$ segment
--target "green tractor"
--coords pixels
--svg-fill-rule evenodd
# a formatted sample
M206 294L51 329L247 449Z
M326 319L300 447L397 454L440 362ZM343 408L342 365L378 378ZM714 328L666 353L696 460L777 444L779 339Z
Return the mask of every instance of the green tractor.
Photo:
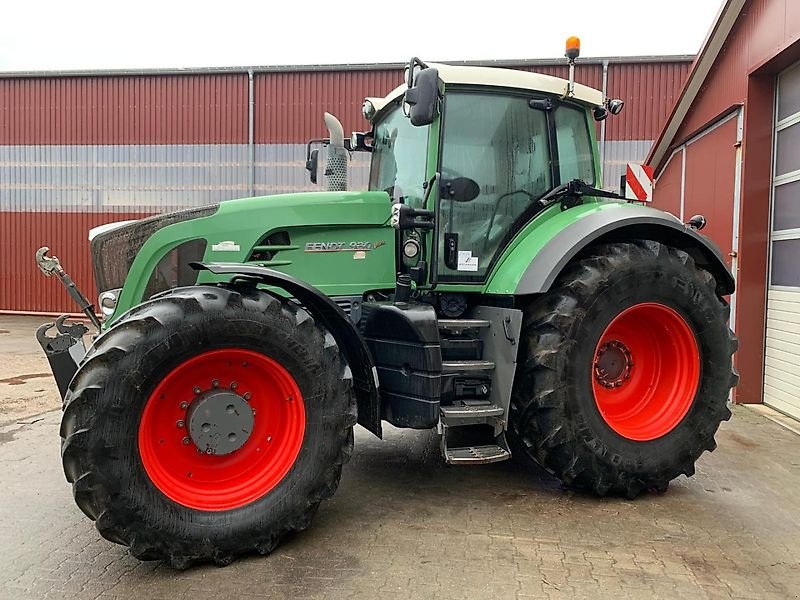
M668 214L602 189L594 123L620 111L622 103L570 80L505 69L427 64L412 58L403 84L383 98L367 98L362 110L372 129L346 139L338 120L327 114L327 192L248 198L98 228L89 234L103 322L45 247L36 257L45 274L56 274L100 330L87 351L81 342L85 327L59 319L55 338L44 324L38 334L63 395L62 460L76 502L106 539L128 546L138 559L165 559L178 569L206 559L224 565L243 552L269 553L287 533L306 529L319 504L335 492L352 449L356 422L380 438L384 421L401 428L439 431L443 461L456 466L489 463L515 457L541 465L571 488L632 498L647 490L663 491L681 473L691 477L698 456L714 449L718 425L731 415L726 403L737 378L731 359L738 343L727 325L734 282L717 248L698 232L702 216L686 225ZM369 191L345 191L349 154L370 151ZM307 167L316 181L319 150L308 152Z

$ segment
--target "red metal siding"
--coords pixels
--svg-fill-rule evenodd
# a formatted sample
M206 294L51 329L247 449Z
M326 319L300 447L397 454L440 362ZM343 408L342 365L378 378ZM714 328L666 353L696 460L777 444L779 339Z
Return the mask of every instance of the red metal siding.
M730 34L688 114L675 137L675 141L679 142L734 105L744 103L746 99L747 75L773 58L797 40L800 33L800 3L795 0L751 0L745 7ZM770 109L759 106L759 110Z
M610 116L607 121L606 140L652 140L656 138L671 111L687 78L690 66L688 62L676 63L646 63L612 64L608 66L607 95L613 98L619 98L625 101L625 108L619 117Z
M44 277L35 264L34 255L37 249L46 242L51 248L51 254L57 256L81 290L93 301L96 293L89 252L88 231L93 227L110 222L142 218L149 215L140 213L59 213L1 212L0 217L0 237L3 241L0 256L0 310L55 312L77 312L77 308L57 279Z
M402 82L402 70L377 70L376 71L275 73L257 73L255 81L255 143L303 143L314 137L323 137L325 132L321 116L325 110L339 116L346 131L362 129L367 125L360 114L364 97L385 95ZM621 116L609 118L606 134L606 140L650 140L655 138L685 82L690 63L684 61L661 63L610 64L608 74L608 96L625 99L626 107ZM602 90L603 70L601 64L579 64L576 69L576 82ZM523 66L519 69L564 78L568 77L568 68L564 65Z
M28 78L0 78L0 145L30 146L151 145L247 144L248 80L246 72L215 74L113 75ZM85 200L77 199L74 210L83 203L99 212L0 212L0 309L39 311L75 310L57 282L44 279L35 268L32 255L41 243L49 243L84 291L95 294L86 236L90 228L102 223L140 217L144 214L101 212L108 209L92 203L88 187ZM260 144L298 144L325 134L321 116L326 110L338 115L347 131L366 128L360 111L364 96L382 96L402 82L402 69L387 69L340 71L267 72L255 73L255 143ZM627 100L624 114L608 120L607 139L641 140L652 139L652 121L661 116L642 117L661 96L671 98L682 85L687 63L644 63L632 66L609 64L609 94ZM577 69L577 82L602 89L602 64L580 64ZM194 162L204 177L236 178L231 169L214 171L208 168L209 160L205 155L179 161ZM23 171L12 172L12 185L41 185L31 170L38 166L24 165ZM524 69L561 77L568 76L567 65L524 66ZM151 185L170 190L183 175L164 171ZM55 210L41 193L26 210ZM39 162L54 170L65 160L72 166L71 158L56 160L47 153ZM136 179L108 186L113 191L134 183ZM236 165L239 159L233 150L226 162ZM150 153L132 161L148 163ZM63 176L52 172L56 188Z
M247 143L247 74L222 74L218 75L176 75L39 78L0 78L0 145L36 144L164 144Z
M343 124L346 134L354 130L363 130L369 126L360 112L365 97L381 97L402 83L402 70L376 70L368 71L267 72L255 74L255 143L304 143L311 139L327 136L321 115L327 111L337 116Z
M741 317L737 319L737 334L740 340L737 363L741 378L734 395L738 402L760 402L762 398L764 353L767 258L769 245L773 110L750 110L745 107L741 212L740 216L739 257L737 280L737 312ZM747 93L749 105L760 107L773 107L775 84L772 76L749 77Z
M736 139L737 119L733 118L686 147L685 197L684 216L687 219L696 214L703 214L707 219L708 225L702 232L714 241L720 248L729 267L732 261L730 254L732 250L734 189L736 157Z
M0 144L158 144L247 143L247 77L245 73L209 75L95 76L49 78L0 78ZM363 97L383 95L402 82L402 70L281 72L256 73L256 143L297 143L324 134L320 114L326 110L336 113L348 129L360 129L365 125L360 113ZM626 109L620 117L608 120L607 139L652 139L674 96L682 86L687 67L685 63L610 64L608 78L608 94L626 99ZM598 89L602 89L602 65L578 65L576 81ZM523 69L561 77L567 77L566 65L543 65Z
M658 178L654 190L653 206L660 209L671 213L676 216L681 217L682 162L683 150L681 149L672 156L666 167Z

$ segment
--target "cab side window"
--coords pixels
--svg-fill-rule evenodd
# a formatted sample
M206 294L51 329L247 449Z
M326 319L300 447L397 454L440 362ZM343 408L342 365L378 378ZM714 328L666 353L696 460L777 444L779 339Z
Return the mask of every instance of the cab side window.
M557 108L554 116L559 159L560 179L562 183L575 179L580 179L590 185L595 185L594 166L592 155L591 140L584 111L562 105Z

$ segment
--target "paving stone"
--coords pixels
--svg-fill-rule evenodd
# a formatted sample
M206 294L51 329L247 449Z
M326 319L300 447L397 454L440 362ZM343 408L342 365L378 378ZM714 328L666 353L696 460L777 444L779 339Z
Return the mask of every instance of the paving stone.
M568 598L701 599L732 598L773 600L800 597L800 438L751 410L738 406L717 437L719 450L700 459L696 477L676 480L665 495L649 495L632 502L620 498L598 499L567 491L545 473L512 462L478 467L448 467L440 461L435 433L386 428L384 442L357 428L355 453L335 497L322 505L312 528L283 544L269 557L244 557L228 567L200 566L179 573L158 562L141 563L120 546L104 541L74 503L59 462L58 411L0 426L0 600L56 598L147 600L195 600L199 597L335 600L416 599L458 600ZM8 355L0 345L0 363Z

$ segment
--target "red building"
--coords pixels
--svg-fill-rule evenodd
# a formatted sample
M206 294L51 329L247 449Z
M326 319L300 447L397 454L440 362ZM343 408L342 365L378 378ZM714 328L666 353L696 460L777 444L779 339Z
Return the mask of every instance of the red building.
M365 96L382 96L401 82L403 65L398 64L128 72L32 73L0 73L0 311L55 312L76 310L60 286L40 276L32 259L38 246L47 243L87 294L95 294L87 243L87 230L100 224L239 197L313 189L303 168L306 140L324 136L322 113L329 110L341 119L347 131L365 128L360 107ZM616 187L626 161L643 161L679 93L694 57L646 57L579 60L577 80L626 101L626 111L597 128L607 184ZM481 63L567 77L565 59ZM364 161L351 164L351 184L365 186L367 167Z
M737 361L742 380L735 393L737 402L764 403L800 419L800 194L800 3L796 0L726 0L696 60L679 99L647 159L656 171L655 205L686 219L699 212L709 220L705 232L720 245L736 278L738 288L731 300L733 326L741 341Z

